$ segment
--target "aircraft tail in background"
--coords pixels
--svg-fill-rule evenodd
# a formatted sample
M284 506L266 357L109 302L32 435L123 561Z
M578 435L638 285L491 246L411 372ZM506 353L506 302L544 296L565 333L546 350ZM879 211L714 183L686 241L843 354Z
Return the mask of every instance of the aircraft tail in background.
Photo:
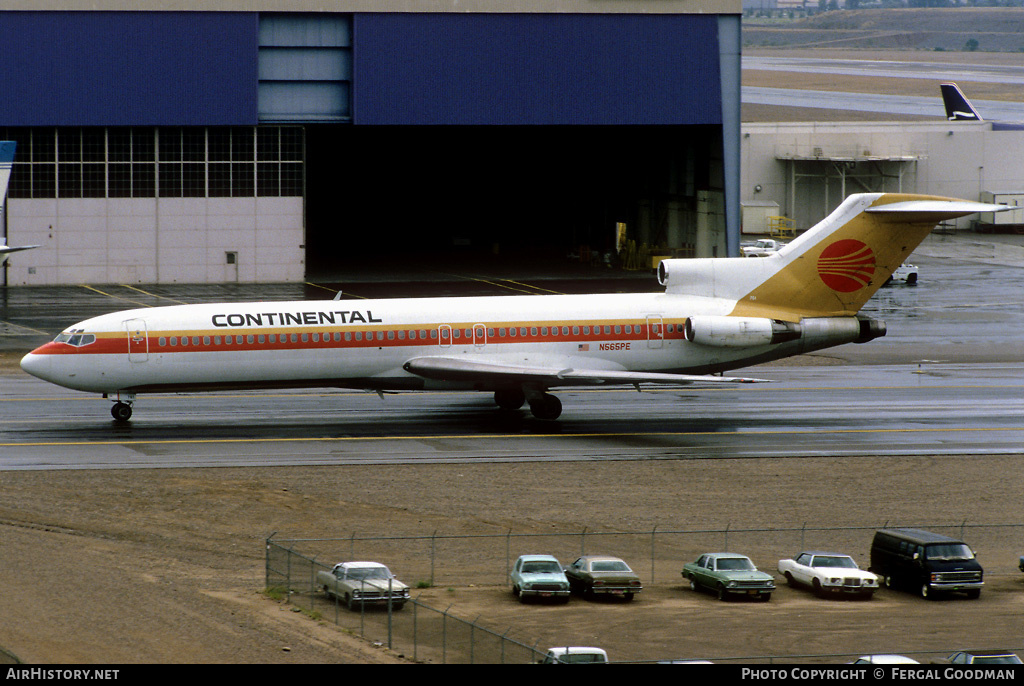
M963 93L956 83L942 83L940 88L948 121L984 121L984 119Z

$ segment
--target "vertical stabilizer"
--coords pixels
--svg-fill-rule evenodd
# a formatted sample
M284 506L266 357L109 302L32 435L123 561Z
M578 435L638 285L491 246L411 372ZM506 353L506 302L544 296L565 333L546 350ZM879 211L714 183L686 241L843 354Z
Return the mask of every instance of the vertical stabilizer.
M776 272L738 300L733 315L766 316L786 321L798 321L805 316L848 316L856 314L937 224L947 220L979 212L1000 211L1003 206L932 196L890 193L852 195L830 215L771 257L758 260L776 260Z
M950 121L985 121L982 117L955 83L945 83L940 85L940 89L942 96L947 118Z
M664 260L659 267L659 278L669 294L678 294L735 301L730 315L798 322L805 317L854 316L937 224L946 220L978 212L1002 211L1008 207L932 196L888 193L853 194L827 217L773 254L756 258L717 258Z

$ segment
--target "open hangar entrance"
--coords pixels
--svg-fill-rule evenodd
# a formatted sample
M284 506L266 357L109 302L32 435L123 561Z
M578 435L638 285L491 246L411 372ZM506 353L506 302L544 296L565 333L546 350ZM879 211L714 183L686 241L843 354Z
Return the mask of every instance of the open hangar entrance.
M720 126L363 126L327 125L306 128L306 237L307 275L311 278L342 278L384 269L392 279L405 271L535 270L562 273L577 266L600 266L609 252L616 263L617 223L625 223L629 240L653 253L683 256L725 254L724 220L721 215L723 193Z

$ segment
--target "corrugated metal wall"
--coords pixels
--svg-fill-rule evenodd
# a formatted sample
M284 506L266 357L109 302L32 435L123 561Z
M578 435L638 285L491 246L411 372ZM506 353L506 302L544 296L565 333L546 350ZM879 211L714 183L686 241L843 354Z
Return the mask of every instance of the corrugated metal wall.
M257 15L252 13L211 12L0 12L0 43L3 47L3 68L0 73L0 121L6 126L51 126L254 125L257 121Z
M623 125L720 124L722 119L717 15L546 14L429 14L367 13L354 16L353 120L357 124L463 124Z

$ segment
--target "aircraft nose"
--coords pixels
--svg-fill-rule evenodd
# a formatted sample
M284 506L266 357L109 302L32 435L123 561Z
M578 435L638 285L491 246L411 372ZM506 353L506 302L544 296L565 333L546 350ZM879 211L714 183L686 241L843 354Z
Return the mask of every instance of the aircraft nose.
M42 355L34 352L28 354L23 357L20 363L22 369L26 372L38 378L49 381L51 380L51 374L52 356L48 355Z

